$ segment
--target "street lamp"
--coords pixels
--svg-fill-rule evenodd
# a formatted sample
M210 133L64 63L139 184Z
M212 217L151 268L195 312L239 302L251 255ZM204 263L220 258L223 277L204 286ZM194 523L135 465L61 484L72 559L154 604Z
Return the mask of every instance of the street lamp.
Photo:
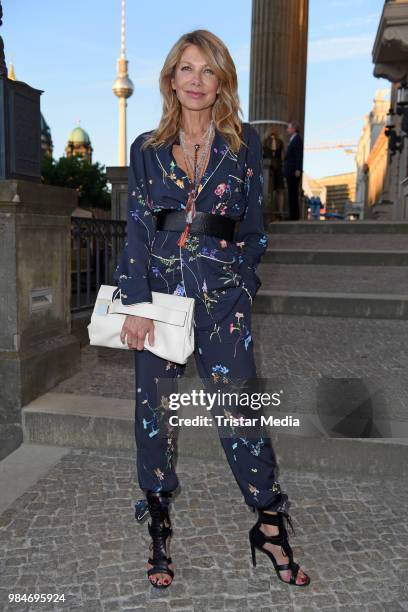
M397 111L406 108L408 105L408 87L406 82L402 82L404 83L401 83L397 90Z
M397 100L396 111L398 115L402 115L401 129L404 134L408 137L408 87L406 81L400 84L397 90Z
M395 127L394 120L395 114L391 106L387 114L385 129L385 135L389 140L389 149L392 157L398 152L402 152L404 144L404 140L402 136L397 134Z
M392 107L390 107L388 112L386 116L386 121L385 125L387 131L389 129L395 129L394 118L395 113L393 111Z

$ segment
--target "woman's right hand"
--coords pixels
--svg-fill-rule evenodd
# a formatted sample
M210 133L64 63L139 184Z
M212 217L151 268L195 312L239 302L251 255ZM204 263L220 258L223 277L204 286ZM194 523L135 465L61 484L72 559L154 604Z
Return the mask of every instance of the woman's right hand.
M153 320L133 315L127 315L121 331L120 338L123 344L127 341L129 349L143 350L146 334L148 335L148 342L152 347L154 344L154 324Z

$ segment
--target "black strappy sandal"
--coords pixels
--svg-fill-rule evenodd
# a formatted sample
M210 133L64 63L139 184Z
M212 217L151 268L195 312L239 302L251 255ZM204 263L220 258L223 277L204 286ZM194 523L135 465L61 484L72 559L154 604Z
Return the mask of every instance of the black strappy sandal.
M280 512L274 515L264 512L258 509L258 521L249 532L249 537L251 549L253 566L256 567L256 549L260 550L270 558L273 564L279 579L286 584L303 587L310 584L310 579L309 575L304 583L297 583L296 581L300 566L293 559L293 552L288 541L288 535L284 520L289 524L294 534L293 526L289 514ZM288 558L288 563L279 565L271 551L263 547L265 543L281 546L282 551ZM279 530L278 534L273 536L268 536L261 531L260 526L263 523L278 526ZM280 573L280 571L291 570L291 576L289 581L283 579Z
M166 548L166 544L167 538L172 536L172 532L171 523L168 511L168 500L163 498L170 498L172 493L162 492L154 492L148 491L146 495L149 510L152 520L148 525L149 534L152 538L153 550L153 555L147 560L153 567L147 570L147 575L150 583L156 588L164 589L172 584L174 576L174 572L167 566L172 563L171 557L167 557ZM171 582L167 584L163 583L159 584L151 581L150 576L159 573L166 574L173 578Z

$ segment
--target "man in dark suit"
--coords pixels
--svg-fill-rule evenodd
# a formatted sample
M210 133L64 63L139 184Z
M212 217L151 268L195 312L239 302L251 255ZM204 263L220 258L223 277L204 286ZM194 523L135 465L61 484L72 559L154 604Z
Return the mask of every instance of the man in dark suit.
M284 163L284 174L286 178L288 191L289 220L299 220L299 190L303 167L303 142L299 132L299 125L292 121L288 124L287 131L289 136L289 140Z

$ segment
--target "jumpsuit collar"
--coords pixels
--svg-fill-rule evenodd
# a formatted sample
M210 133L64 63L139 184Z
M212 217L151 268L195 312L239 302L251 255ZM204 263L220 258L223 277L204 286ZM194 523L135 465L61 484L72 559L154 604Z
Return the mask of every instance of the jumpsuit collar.
M156 149L156 156L163 172L169 178L182 190L188 192L190 188L190 184L185 172L177 165L172 153L172 145L178 143L177 138L172 140ZM217 128L215 128L214 138L211 146L209 159L207 167L201 179L197 199L205 187L209 182L225 158L229 150L229 146L227 141Z

